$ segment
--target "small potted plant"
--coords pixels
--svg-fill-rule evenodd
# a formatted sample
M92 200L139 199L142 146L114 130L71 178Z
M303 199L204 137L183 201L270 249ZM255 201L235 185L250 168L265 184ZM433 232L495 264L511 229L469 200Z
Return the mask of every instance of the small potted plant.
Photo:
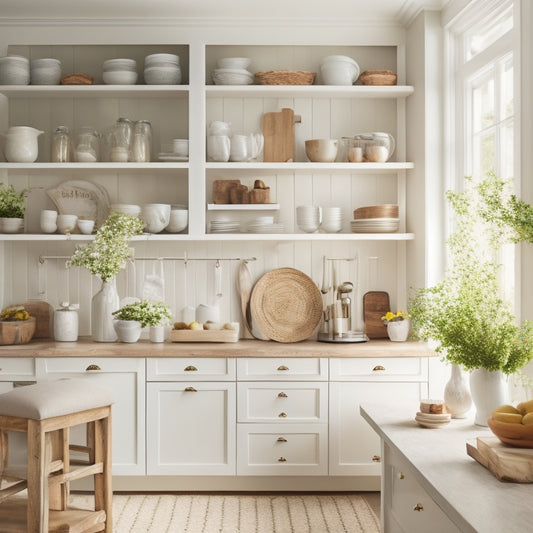
M36 326L36 321L35 317L31 317L26 309L22 305L4 308L0 314L0 345L24 344L29 342L32 338L35 332Z
M4 233L18 233L22 231L24 226L25 204L25 199L28 193L27 189L20 191L16 191L12 185L8 186L0 182L0 231Z
M152 328L168 324L172 318L172 314L168 305L163 302L155 302L145 300L125 305L115 312L111 313L115 319L115 329L119 338L122 342L135 342L139 339L142 328L148 327Z
M403 310L399 310L395 313L389 310L381 319L383 323L387 326L387 332L391 341L400 342L406 341L409 335L411 322L409 314L402 311Z

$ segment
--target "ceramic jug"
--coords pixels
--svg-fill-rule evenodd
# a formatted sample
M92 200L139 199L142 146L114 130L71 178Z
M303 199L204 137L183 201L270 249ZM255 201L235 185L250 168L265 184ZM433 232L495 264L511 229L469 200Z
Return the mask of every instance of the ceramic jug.
M44 132L28 126L15 126L8 129L7 133L2 134L6 139L4 151L7 162L31 163L36 161L38 156L38 136Z

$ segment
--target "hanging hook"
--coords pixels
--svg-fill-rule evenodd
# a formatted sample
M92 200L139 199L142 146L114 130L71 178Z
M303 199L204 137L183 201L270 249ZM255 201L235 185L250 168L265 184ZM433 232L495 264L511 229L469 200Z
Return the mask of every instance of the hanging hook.
M218 269L219 267L220 269L220 259L216 259L215 267Z

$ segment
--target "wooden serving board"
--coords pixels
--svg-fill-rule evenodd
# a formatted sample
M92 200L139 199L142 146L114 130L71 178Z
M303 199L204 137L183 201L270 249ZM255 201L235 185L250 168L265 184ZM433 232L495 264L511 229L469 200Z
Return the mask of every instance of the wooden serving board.
M496 478L503 481L529 483L533 482L533 449L529 448L521 448L507 445L503 443L496 437L479 437L474 441L469 441L466 445L468 454L494 474Z
M268 112L263 115L262 128L262 132L264 137L263 162L283 162L294 161L295 155L295 138L294 111L289 108L284 108L279 112Z
M48 302L39 300L31 300L15 305L22 305L28 312L32 316L36 318L36 329L33 338L48 338L53 337L53 323L54 309Z
M385 315L390 309L389 294L384 291L371 291L366 293L363 297L364 323L364 330L367 336L371 339L388 338L387 328L381 320L381 317Z
M226 342L224 343L233 342L238 342L239 338L239 330L190 330L184 329L182 330L171 330L170 339L171 342Z

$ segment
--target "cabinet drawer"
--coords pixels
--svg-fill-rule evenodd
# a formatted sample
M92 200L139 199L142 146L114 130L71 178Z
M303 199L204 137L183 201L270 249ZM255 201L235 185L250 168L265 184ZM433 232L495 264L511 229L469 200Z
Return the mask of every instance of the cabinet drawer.
M38 358L36 361L36 369L39 377L45 376L49 374L92 374L112 372L117 372L117 373L134 371L138 372L141 368L144 377L144 359L132 358L80 358L58 357L56 358Z
M327 424L311 424L307 425L299 424L283 426L272 424L238 424L237 433L237 475L327 475Z
M360 380L387 381L403 380L416 381L426 381L428 378L428 363L427 358L410 357L395 358L334 358L330 359L330 373L332 381L356 381Z
M223 381L234 380L236 376L236 362L234 358L216 357L212 358L147 358L147 377L148 381L180 381L184 380L207 381Z
M386 463L391 482L391 514L395 521L399 524L403 531L415 533L428 531L428 524L431 524L431 533L452 533L460 531L440 507L436 504L418 482L407 463L397 454L388 448L389 452Z
M0 381L12 380L22 378L31 378L35 377L35 359L31 358L9 358L0 357Z
M291 381L304 380L308 381L313 380L317 380L324 381L328 379L328 369L327 358L244 358L237 360L237 373L238 379L245 380Z
M238 383L238 422L260 422L279 423L304 422L327 423L327 412L328 384L317 382L312 383L292 382L277 383L273 382L249 383Z

